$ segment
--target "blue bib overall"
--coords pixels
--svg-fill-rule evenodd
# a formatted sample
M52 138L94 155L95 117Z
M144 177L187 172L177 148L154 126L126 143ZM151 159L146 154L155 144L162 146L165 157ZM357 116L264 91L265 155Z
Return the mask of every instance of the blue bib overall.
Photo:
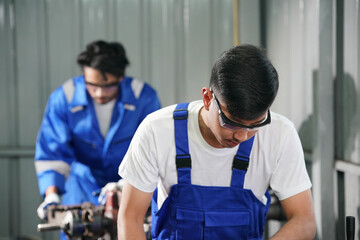
M152 239L170 239L187 240L214 239L218 240L241 239L262 240L263 233L267 212L270 205L270 196L267 190L266 194L268 200L266 205L259 201L251 191L243 188L245 175L249 162L249 157L253 143L254 137L240 144L237 154L234 158L231 183L230 187L203 186L191 184L191 159L188 146L188 133L187 129L188 103L177 104L174 114L176 154L176 162L178 178L178 184L173 185L170 190L168 197L164 202L160 210L158 210L157 203L157 189L154 193L152 201Z

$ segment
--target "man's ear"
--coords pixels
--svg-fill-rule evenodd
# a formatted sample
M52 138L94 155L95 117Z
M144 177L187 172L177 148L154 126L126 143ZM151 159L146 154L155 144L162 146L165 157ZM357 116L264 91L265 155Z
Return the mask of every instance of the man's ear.
M209 110L210 104L211 106L212 93L210 89L206 87L205 87L203 88L202 89L202 96L204 107L207 110Z

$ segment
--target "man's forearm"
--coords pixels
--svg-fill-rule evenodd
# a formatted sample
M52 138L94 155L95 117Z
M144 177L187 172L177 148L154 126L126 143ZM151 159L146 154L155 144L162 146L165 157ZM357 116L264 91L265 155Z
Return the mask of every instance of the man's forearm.
M274 236L269 239L272 240L286 240L290 239L295 240L313 240L315 236L316 230L316 224L313 218L303 218L299 217L297 218L293 218L290 220L282 227L280 229Z
M122 192L118 217L118 240L124 240L139 239L145 240L146 238L144 230L144 218L149 207L152 196L153 193L146 193L139 190L131 185L125 181Z
M143 223L138 223L135 221L122 221L125 219L119 216L118 221L118 240L142 240L140 239L146 240L146 238L144 230Z

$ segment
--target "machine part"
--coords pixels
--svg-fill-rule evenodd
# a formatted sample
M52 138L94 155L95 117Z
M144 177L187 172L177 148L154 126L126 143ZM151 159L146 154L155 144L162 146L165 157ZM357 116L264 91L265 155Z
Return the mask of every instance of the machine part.
M46 212L48 223L38 224L38 231L40 232L58 230L62 230L67 236L70 239L92 240L107 236L107 239L116 239L117 235L117 213L119 205L117 194L109 192L107 206L97 206L88 202L82 204L69 206L61 205L54 205L47 207Z
M117 239L117 219L121 194L120 189L115 191L108 191L106 194L106 201L105 205L97 206L91 203L87 202L77 205L51 205L46 210L46 214L48 221L47 223L38 224L37 229L40 232L59 230L62 230L70 240L113 240ZM144 220L144 228L147 239L151 239L151 212L149 207L149 209Z

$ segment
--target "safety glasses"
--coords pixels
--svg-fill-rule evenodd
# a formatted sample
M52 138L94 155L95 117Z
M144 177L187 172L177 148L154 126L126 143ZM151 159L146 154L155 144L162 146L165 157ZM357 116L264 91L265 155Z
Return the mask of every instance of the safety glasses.
M260 122L260 124L248 126L247 125L243 125L239 123L233 121L226 117L226 115L222 112L219 101L218 100L213 92L212 93L213 96L218 109L219 115L219 120L220 126L226 128L234 130L236 130L240 128L244 129L249 132L253 131L257 131L260 128L266 125L271 123L271 121L270 110L267 111L267 116L264 120Z
M105 92L109 93L114 92L118 89L119 83L117 82L109 84L99 85L101 84L96 84L84 81L87 87L88 90L94 92L99 88L100 88Z

